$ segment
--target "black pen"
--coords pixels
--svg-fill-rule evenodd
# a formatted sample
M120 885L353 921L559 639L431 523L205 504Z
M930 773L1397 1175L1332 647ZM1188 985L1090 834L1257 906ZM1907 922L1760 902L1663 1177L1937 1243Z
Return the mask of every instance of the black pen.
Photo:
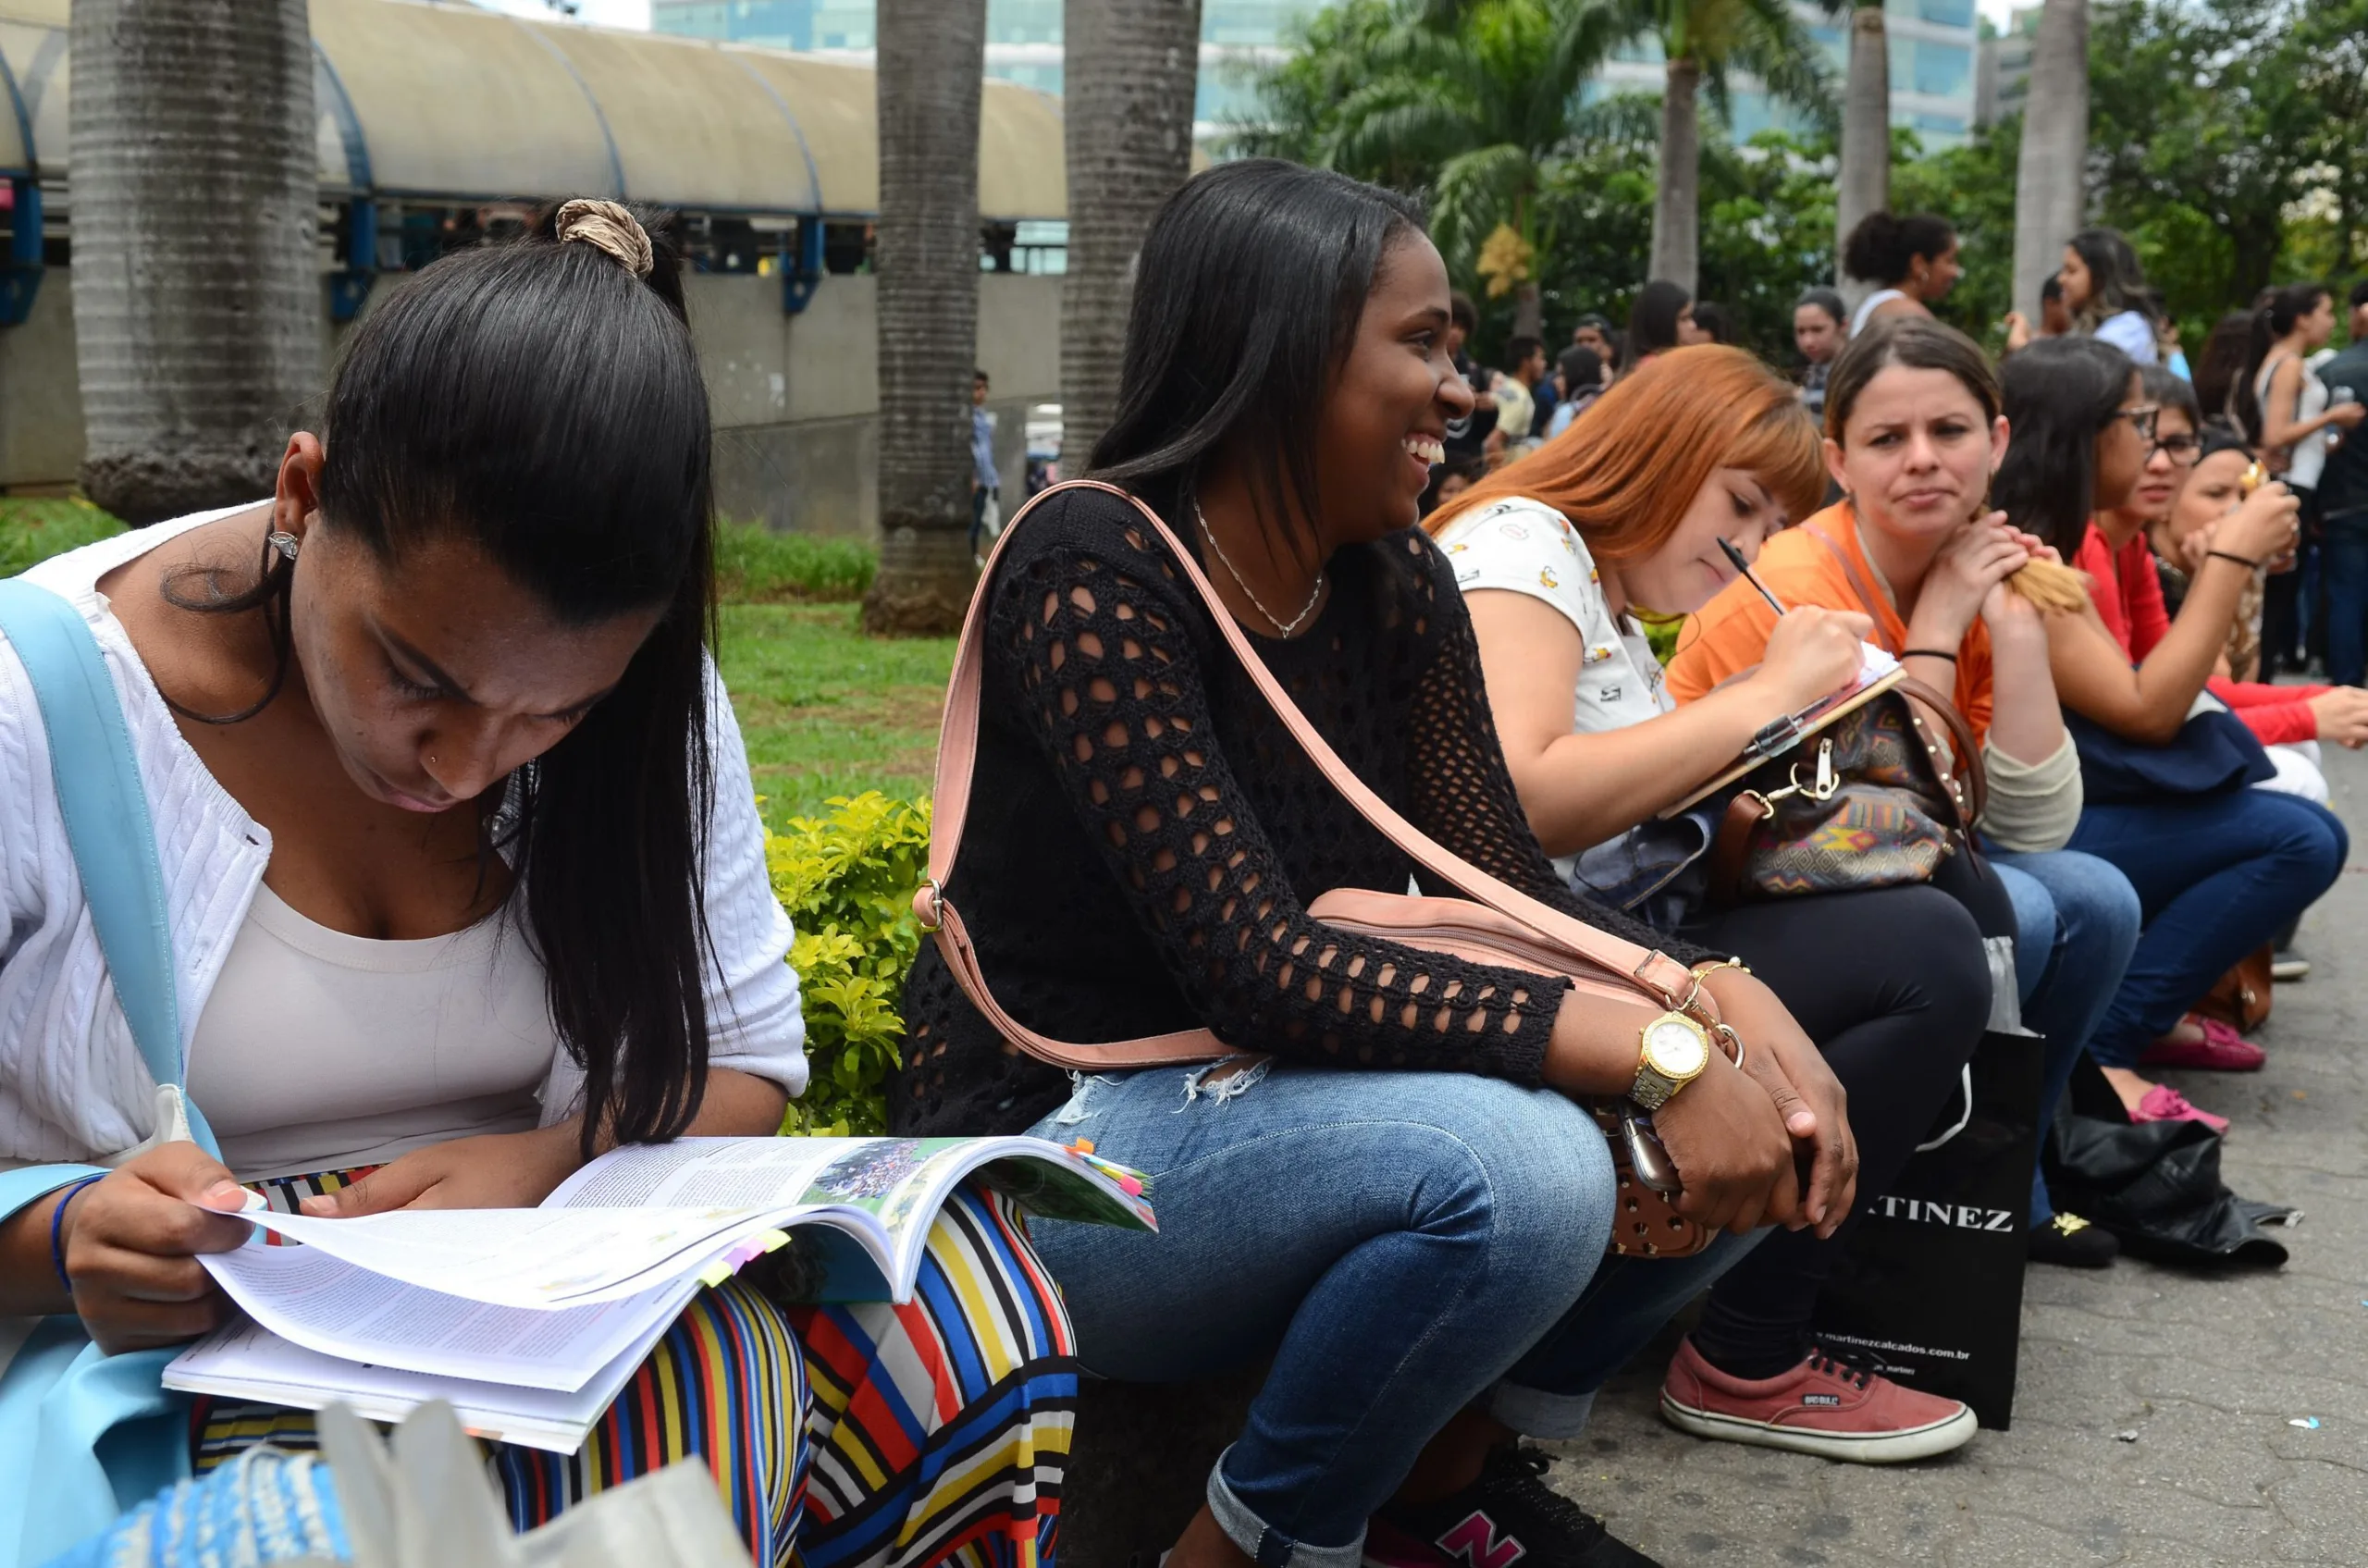
M1786 608L1754 574L1749 564L1739 550L1730 540L1722 537L1718 541L1720 548L1745 580L1758 591L1779 616L1787 614Z

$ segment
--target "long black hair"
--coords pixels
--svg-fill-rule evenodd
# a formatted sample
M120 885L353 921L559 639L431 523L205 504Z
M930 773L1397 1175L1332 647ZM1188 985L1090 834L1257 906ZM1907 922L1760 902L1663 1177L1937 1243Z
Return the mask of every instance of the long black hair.
M1622 369L1628 370L1648 354L1671 351L1678 346L1678 320L1692 299L1688 290L1671 280L1652 280L1644 285L1632 307Z
M2332 289L2322 283L2307 282L2276 289L2267 302L2252 314L2245 361L2231 390L2231 411L2246 435L2257 447L2265 439L2265 424L2257 381L2276 343L2293 332L2302 319L2316 311L2321 299L2332 299Z
M1316 428L1323 402L1354 340L1358 322L1392 244L1423 231L1422 210L1407 197L1330 172L1264 158L1220 165L1188 180L1154 215L1140 253L1116 416L1092 451L1091 475L1137 489L1188 516L1210 461L1239 436L1251 442L1252 496L1271 548L1296 510L1303 532L1289 548L1312 552L1320 500L1315 469Z
M2133 248L2120 231L2108 228L2092 228L2078 231L2066 244L2080 257L2090 279L2090 292L2075 315L2079 325L2090 332L2105 319L2126 311L2136 311L2151 321L2154 319L2141 265Z
M2097 439L2120 411L2136 368L2128 355L2113 344L2082 335L2038 340L2006 360L2002 376L2003 411L2011 424L2011 442L1992 487L1992 500L2015 525L2040 537L2069 561L2082 544L2093 507Z
M704 834L710 796L705 650L713 608L709 416L706 391L685 317L678 255L665 223L646 215L654 264L646 281L600 247L559 240L554 206L520 240L451 253L432 264L354 329L326 399L319 525L352 532L383 562L439 537L467 539L564 623L586 626L629 611L663 611L618 685L556 745L511 777L504 809L482 816L485 853L506 852L516 870L524 931L546 970L548 1007L558 1036L586 1074L584 1144L672 1138L691 1121L704 1092L709 1043L704 982L711 967L703 912ZM175 601L207 611L263 610L271 624L281 685L289 660L288 588L295 563L267 555L263 577L244 592Z
M1901 216L1882 209L1868 214L1844 241L1843 268L1853 278L1891 288L1909 278L1916 256L1936 261L1956 242L1956 235L1946 219L1928 214Z

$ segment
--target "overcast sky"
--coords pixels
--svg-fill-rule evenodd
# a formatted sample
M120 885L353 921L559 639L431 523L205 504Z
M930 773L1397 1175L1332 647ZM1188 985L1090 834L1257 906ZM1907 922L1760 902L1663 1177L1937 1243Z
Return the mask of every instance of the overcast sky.
M581 0L581 19L610 26L647 29L649 19L649 0ZM524 15L551 15L550 8L541 0L478 0L482 4ZM2014 6L2014 0L1978 0L1980 11L2003 28Z

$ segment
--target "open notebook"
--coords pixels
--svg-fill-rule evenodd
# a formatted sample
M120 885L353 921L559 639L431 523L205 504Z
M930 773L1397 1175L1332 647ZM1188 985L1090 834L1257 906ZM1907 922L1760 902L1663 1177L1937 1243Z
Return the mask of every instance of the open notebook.
M246 1315L178 1356L164 1377L167 1388L312 1409L339 1401L375 1419L396 1419L427 1399L447 1399L478 1435L572 1452L692 1295L800 1232L822 1266L821 1300L909 1300L934 1216L956 1184L971 1175L1041 1216L1155 1228L1138 1174L1042 1139L1012 1138L694 1139L619 1149L588 1163L536 1209L402 1211L354 1219L326 1219L249 1209L257 1234L248 1246L200 1259Z

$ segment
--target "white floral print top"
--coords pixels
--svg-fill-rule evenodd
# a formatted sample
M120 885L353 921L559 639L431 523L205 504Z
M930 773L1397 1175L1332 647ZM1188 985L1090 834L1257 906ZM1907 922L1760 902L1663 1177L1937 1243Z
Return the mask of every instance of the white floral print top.
M1580 536L1560 512L1539 501L1517 496L1471 512L1453 522L1439 538L1462 591L1500 589L1528 594L1556 608L1575 626L1584 647L1574 701L1574 732L1604 733L1657 717L1675 707L1664 689L1663 673L1640 628L1623 615L1615 615L1600 588L1598 574Z

